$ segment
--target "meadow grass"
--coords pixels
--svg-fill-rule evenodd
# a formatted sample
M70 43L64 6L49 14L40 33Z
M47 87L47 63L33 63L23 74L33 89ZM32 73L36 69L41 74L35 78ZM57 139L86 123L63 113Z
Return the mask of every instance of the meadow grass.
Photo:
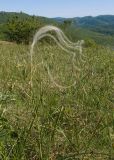
M84 54L83 61L79 60L78 53L74 62L79 69L74 69L72 65L71 56L60 49L54 44L50 45L40 43L38 48L36 44L33 59L33 86L31 89L30 81L31 77L30 68L31 70L30 57L30 46L11 44L2 43L4 44L0 44L0 159L5 160L81 160L101 160L108 159L113 160L114 156L114 99L114 52L107 48L102 47L86 48L82 49ZM55 81L59 84L65 86L69 85L76 81L76 85L70 88L65 89L63 88L59 88L53 83L49 77L47 69L44 65L41 64L42 58L49 67Z

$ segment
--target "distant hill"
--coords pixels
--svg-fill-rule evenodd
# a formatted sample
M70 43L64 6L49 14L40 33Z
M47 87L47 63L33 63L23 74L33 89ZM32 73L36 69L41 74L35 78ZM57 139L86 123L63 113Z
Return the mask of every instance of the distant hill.
M55 23L54 22L56 23L56 21L49 18L39 16L31 15L27 14L23 12L18 12L20 13L16 12L5 12L1 11L0 14L0 24L8 23L7 22L7 21L15 16L19 17L21 19L25 19L33 16L39 20L46 23L51 22Z
M56 18L52 18L59 23L63 23L65 19L66 20L71 20L74 25L75 26L91 30L92 31L93 31L109 35L114 35L114 15L102 15L94 17L90 16L83 17L67 18L68 19L64 18L60 18L62 17Z
M65 24L63 23L66 21L71 21L71 25L66 28L65 30L67 35L73 40L84 39L84 40L88 39L92 39L93 40L97 43L105 45L107 44L113 46L114 44L114 15L101 15L99 16L94 17L90 16L82 17L66 18L60 17L53 18L49 18L38 16L33 16L39 21L45 25L47 24L51 25L49 24L55 25L60 27ZM3 26L8 20L15 16L16 16L24 20L25 19L30 17L32 16L22 12L18 13L14 12L2 12L4 11L0 12L0 39L2 39L4 37L3 32L4 27Z
M2 12L4 11L0 12L0 24L6 23L9 19L15 16L19 17L23 19L29 17L29 15L25 13L21 12L20 13L12 12Z

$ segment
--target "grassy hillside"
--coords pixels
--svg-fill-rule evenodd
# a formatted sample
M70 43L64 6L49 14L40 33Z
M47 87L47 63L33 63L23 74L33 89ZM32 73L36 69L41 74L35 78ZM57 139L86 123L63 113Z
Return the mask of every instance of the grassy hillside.
M38 49L36 45L33 61L33 67L34 71L33 76L33 85L31 89L30 81L31 77L30 70L30 54L29 56L30 47L22 45L18 45L11 43L5 43L0 44L0 159L5 160L73 160L77 159L84 160L108 160L114 158L114 131L113 127L114 117L114 97L113 92L114 86L113 82L114 78L114 52L107 48L101 47L84 49L83 52L84 56L79 61L79 58L75 59L76 68L73 68L71 54L68 54L61 50L55 45L51 46L46 44L40 44ZM58 88L51 80L46 67L48 65L51 73L54 79L59 85L66 86L70 85L76 80L76 85L67 89L60 87ZM44 64L40 64L43 57ZM76 52L76 58L80 55ZM77 66L81 70L77 70Z
M70 18L66 19L68 18L63 18L57 17L59 18L55 18L53 19L60 23L63 23L65 19L66 20L71 20L73 25L76 26L81 27L87 29L91 29L89 30L94 31L96 32L105 34L110 35L114 35L114 15L102 15L94 17L90 16L81 17Z
M82 17L78 17L67 19L58 17L53 19L58 22L60 24L64 24L64 21L71 21L71 27L72 25L71 31L76 34L75 38L77 37L82 39L82 38L86 40L86 39L90 39L94 40L97 44L113 46L114 42L114 16L112 15L103 15L95 17L90 16ZM77 31L78 29L78 33Z
M77 27L68 27L70 28L66 28L65 31L66 35L73 41L82 40L82 39L86 41L85 42L89 40L92 40L96 43L100 45L112 47L110 48L113 48L114 42L114 36L102 34L102 33L95 32L88 29Z

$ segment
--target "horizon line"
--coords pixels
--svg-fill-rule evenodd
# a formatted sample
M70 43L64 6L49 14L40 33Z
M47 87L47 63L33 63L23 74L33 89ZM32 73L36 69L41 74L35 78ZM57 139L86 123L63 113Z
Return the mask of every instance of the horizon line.
M53 18L51 19L56 18L66 18L64 19L73 18L79 18L77 17L81 18L86 17L91 17L104 16L114 16L114 14L105 14L91 15L77 16L68 17L66 16L61 16L49 17L51 16L47 17L49 16L44 16L36 14L28 13L24 11L5 11L1 10L0 13L3 13L1 12L6 13L22 13L26 14L30 16L35 16L49 18Z

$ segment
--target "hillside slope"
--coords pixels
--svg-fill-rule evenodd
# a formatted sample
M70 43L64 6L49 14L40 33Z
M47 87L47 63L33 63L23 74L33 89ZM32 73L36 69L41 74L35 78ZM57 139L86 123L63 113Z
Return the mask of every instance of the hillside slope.
M60 29L63 24L64 26L64 21L70 20L72 22L70 26L66 26L62 27L62 28L71 39L71 40L75 41L79 39L89 40L87 39L94 40L96 43L104 45L113 46L114 42L114 16L112 15L102 15L100 16L95 17L89 16L83 17L65 18L59 17L53 18L49 18L38 16L33 16L36 18L42 23L45 25L55 25L60 27ZM30 17L32 16L22 12L18 13L14 12L0 12L0 39L4 39L4 33L3 35L4 26L7 22L7 21L15 16L19 17L19 18L24 20L25 19Z

